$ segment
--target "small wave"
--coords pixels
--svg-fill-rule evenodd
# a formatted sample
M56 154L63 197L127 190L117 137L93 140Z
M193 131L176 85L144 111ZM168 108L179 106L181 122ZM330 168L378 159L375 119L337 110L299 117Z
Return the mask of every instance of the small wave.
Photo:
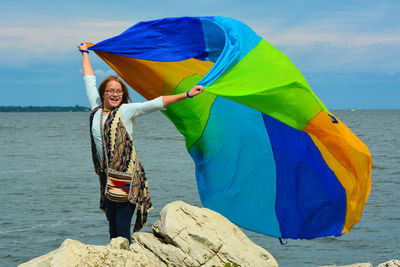
M157 136L155 137L150 137L154 140L169 141L184 141L184 137L179 136L169 137L161 137Z
M40 170L38 169L36 170L12 170L0 171L0 174L18 173L26 173L39 172L44 170Z
M0 232L0 235L12 233L17 232L31 231L29 230L40 228L45 226L44 224L40 224L36 226L26 227L28 228L17 229L5 231Z

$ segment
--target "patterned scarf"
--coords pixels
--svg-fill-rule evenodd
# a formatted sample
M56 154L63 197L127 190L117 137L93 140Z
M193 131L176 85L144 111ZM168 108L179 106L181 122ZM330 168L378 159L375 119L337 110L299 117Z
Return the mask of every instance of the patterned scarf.
M129 173L134 174L131 182L128 200L137 207L137 215L134 232L138 231L146 224L148 211L152 209L152 206L148 184L145 172L138 156L137 156L133 141L126 129L121 117L120 108L116 108L110 112L104 124L104 132L105 146L108 159L108 167L120 172ZM102 107L98 107L92 110L90 118L90 127L92 147L92 155L95 171L98 174L100 183L100 208L104 209L105 188L107 180L104 160L101 163L98 158L91 127L93 121L94 113ZM103 148L103 159L106 159Z

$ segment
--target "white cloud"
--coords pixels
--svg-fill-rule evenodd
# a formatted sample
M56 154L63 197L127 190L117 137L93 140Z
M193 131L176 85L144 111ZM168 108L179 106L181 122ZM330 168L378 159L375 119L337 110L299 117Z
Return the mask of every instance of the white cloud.
M345 48L366 47L373 45L400 45L400 34L392 33L379 33L372 32L368 33L364 33L344 31L322 31L308 27L296 27L283 30L272 29L268 27L260 27L255 31L266 40L274 45L283 46L305 47L305 48L319 44L326 44L335 47Z
M94 71L95 75L101 79L111 75L117 75L114 71L110 69L106 70L100 69L95 69ZM83 73L83 70L81 69L79 69L79 73Z
M39 27L16 27L0 28L0 53L5 53L5 57L8 52L18 50L26 57L71 51L71 50L76 48L81 41L93 42L95 43L122 33L128 27L132 26L132 22L116 21L111 21L107 22L89 22L79 23L72 25L63 25L65 24Z
M133 24L132 22L120 21L110 21L108 22L85 22L73 25L63 25L48 27L36 27L0 28L0 51L4 52L14 50L18 50L22 53L36 55L50 52L65 52L75 48L79 42L86 41L95 43L108 38L112 37L121 33ZM347 48L358 47L363 47L373 45L400 45L400 34L392 33L365 33L334 31L321 31L319 26L317 30L309 27L294 27L286 29L278 28L266 27L262 25L255 25L254 28L258 34L268 41L277 46L287 46L302 47L306 48L318 44L328 44L335 47Z
M131 22L123 21L100 21L96 22L84 22L80 23L81 28L82 27L95 28L120 28L124 29L128 27L133 25L134 24L130 21Z
M98 80L101 80L106 77L112 75L116 75L116 73L112 70L108 69L110 70L95 69L94 71L95 75L100 79Z
M383 31L366 30L358 30L354 27L343 27L344 23L339 23L330 25L327 19L316 20L295 25L286 25L282 19L267 19L257 18L253 20L251 18L248 23L259 35L272 44L280 48L284 48L284 52L291 58L302 58L306 55L312 54L324 59L319 62L314 62L315 66L322 68L335 65L335 68L350 62L362 64L362 68L379 65L379 58L385 58L386 62L381 61L389 68L399 69L399 63L395 59L396 52L389 50L400 46L400 36L395 29ZM85 41L95 43L119 34L137 22L129 21L110 20L112 21L87 21L76 23L61 23L41 26L37 24L33 26L7 27L0 28L0 55L4 63L17 64L35 58L61 60L75 52L79 43ZM110 74L102 73L100 69L97 74L104 77ZM19 51L16 55L15 51Z

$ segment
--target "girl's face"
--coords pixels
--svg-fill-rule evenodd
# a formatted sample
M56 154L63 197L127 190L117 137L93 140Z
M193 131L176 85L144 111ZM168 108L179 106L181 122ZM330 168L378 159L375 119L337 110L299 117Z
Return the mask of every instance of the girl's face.
M104 101L103 105L105 109L113 109L119 106L121 103L123 96L123 91L122 87L120 83L114 80L110 80L112 81L109 81L105 89L103 97Z

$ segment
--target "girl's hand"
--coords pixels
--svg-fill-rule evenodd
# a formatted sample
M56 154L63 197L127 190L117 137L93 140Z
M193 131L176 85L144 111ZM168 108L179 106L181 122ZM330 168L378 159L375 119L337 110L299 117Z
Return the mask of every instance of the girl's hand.
M80 43L82 44L78 45L78 49L81 50L88 50L88 48L86 44L87 43Z
M203 86L199 85L195 85L192 89L190 89L188 93L189 93L190 97L193 97L199 94L203 91Z

